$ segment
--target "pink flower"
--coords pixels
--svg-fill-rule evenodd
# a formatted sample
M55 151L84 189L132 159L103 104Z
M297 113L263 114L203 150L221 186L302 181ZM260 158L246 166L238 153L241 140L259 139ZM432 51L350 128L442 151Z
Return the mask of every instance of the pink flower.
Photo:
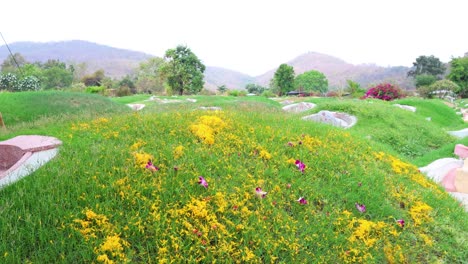
M159 169L158 167L154 166L152 162L150 161L152 160L148 161L147 165L146 166L147 170L148 168L149 170L155 172L153 171L158 171Z
M366 206L363 204L356 203L355 205L358 211L361 211L359 212L364 213L366 210Z
M301 204L305 205L306 203L307 205L307 201L304 197L300 197L297 201Z
M288 189L290 189L292 185L289 183L286 185L287 190Z
M399 219L395 221L403 228L405 224L405 221L403 219Z
M267 194L267 192L263 191L262 190L260 187L257 187L255 190L257 196L262 197L260 198L264 198Z
M201 176L199 176L199 180L198 183L204 187L207 188L208 186L208 184L206 180Z
M303 174L306 167L306 165L299 160L296 160L295 163L298 169L299 169Z

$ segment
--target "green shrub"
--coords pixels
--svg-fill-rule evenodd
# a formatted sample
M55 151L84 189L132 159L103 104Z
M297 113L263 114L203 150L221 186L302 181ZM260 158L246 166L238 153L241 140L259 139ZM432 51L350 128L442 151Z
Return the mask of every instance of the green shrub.
M261 95L265 97L274 97L277 95L275 94L270 90L264 90Z
M427 86L432 85L437 80L435 76L431 75L424 74L422 75L417 75L415 78L415 85L416 87Z
M86 86L85 92L88 93L103 93L105 89L105 87L99 86L88 86L87 88Z
M432 87L430 86L421 86L417 88L417 91L420 97L424 98L428 98L429 99L433 98L433 94L432 92L434 91Z
M119 97L128 96L132 94L131 91L131 89L127 86L122 86L118 88L116 94Z
M228 93L228 95L233 96L245 96L247 95L247 91L243 90L230 90Z
M197 94L202 95L216 95L216 93L212 91L205 89L203 89Z
M73 92L84 92L86 88L85 84L81 82L77 83L72 84L69 90Z

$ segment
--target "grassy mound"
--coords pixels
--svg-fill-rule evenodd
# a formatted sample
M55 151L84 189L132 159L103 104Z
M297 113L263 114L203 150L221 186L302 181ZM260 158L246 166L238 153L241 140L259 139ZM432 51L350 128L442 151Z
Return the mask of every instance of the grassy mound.
M316 100L311 100L318 104L312 111L317 112L321 110L328 110L344 112L354 115L358 118L357 124L348 130L354 135L359 136L368 140L388 147L390 152L397 153L410 160L423 156L430 152L456 140L446 132L445 126L459 127L462 122L460 117L455 114L455 111L439 101L408 99L397 103L412 105L418 107L415 113L393 106L394 102L387 102L380 100L328 100L324 101ZM431 116L433 121L426 120L426 116ZM447 120L443 119L445 115Z
M15 125L24 122L36 121L43 118L58 117L69 117L69 114L78 115L90 115L94 116L108 113L123 112L129 111L129 108L113 102L108 98L92 94L54 91L47 91L45 92L31 92L9 93L0 93L0 111L7 127Z
M370 146L369 142L348 132L302 120L276 108L248 99L237 104L225 103L227 110L220 112L198 111L173 105L173 111L160 112L156 108L144 108L145 112L122 115L63 125L51 134L64 141L59 156L29 177L0 191L1 216L0 235L0 255L6 263L29 262L104 262L109 261L146 263L155 261L192 262L253 262L305 263L312 261L329 263L358 262L437 262L458 263L468 259L468 224L465 211L450 196L418 172L417 168ZM149 160L159 169L154 171L145 167ZM370 116L378 110L365 108L353 113L368 111ZM200 176L208 183L207 188L200 184Z
M466 124L462 120L461 116L457 115L454 109L450 107L442 100L436 99L432 100L417 98L407 98L394 101L397 103L404 105L408 105L413 106L417 108L416 114L424 118L431 117L431 122L435 124L448 130L454 130L466 128Z

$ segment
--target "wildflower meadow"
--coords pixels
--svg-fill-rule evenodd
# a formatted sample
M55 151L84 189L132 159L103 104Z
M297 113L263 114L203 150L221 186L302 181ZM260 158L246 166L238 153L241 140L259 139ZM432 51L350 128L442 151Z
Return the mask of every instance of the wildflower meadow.
M266 107L258 103L248 103L241 107L234 107L219 111L206 111L174 104L173 109L166 111L144 111L64 122L53 134L63 141L59 156L29 177L0 191L2 222L0 226L0 261L6 263L86 262L91 263L214 263L418 263L437 262L460 263L468 259L466 212L441 188L421 174L415 166L394 155L389 154L344 130L301 120L274 107Z

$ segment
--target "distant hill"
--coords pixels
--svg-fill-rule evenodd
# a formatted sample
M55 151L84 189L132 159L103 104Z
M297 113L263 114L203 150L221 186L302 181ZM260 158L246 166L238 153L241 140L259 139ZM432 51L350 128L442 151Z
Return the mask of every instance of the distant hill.
M57 59L68 64L85 62L87 65L87 72L90 73L100 69L104 69L106 76L113 78L120 78L133 72L141 62L155 56L145 53L117 48L81 40L71 40L73 41L49 42L44 43L34 42L16 42L8 45L13 53L19 53L29 62L44 62L50 59ZM224 85L231 89L238 89L243 88L250 82L254 82L254 78L249 75L226 69L207 66L205 73L205 87L210 90L215 91L218 86ZM0 46L0 62L6 59L9 54L8 49L4 46Z
M132 73L139 63L155 56L146 53L117 48L81 40L39 43L35 42L16 42L9 45L13 53L19 53L29 62L39 61L44 62L50 59L57 59L68 64L75 63L86 63L88 74L102 68L106 75L113 78L119 78ZM404 88L413 88L412 80L406 78L406 74L409 68L405 67L381 67L373 64L353 65L335 57L310 51L286 63L294 67L296 75L311 70L317 70L327 75L330 87L345 87L347 79L354 80L366 88L370 85L384 81L393 81ZM223 68L206 66L205 75L205 88L215 91L218 86L225 85L229 89L244 89L247 83L256 83L267 87L277 68L256 77ZM6 46L0 46L0 63L9 55Z
M13 53L19 53L29 62L35 62L37 61L44 62L50 59L57 59L68 64L85 62L88 66L87 69L90 73L100 69L104 69L106 75L110 77L117 78L130 74L138 65L141 61L148 59L153 56L146 53L111 47L86 41L76 40L71 41L53 42L40 43L36 42L16 42L8 45ZM9 54L6 46L0 46L0 61L3 61Z
M246 74L218 67L213 67L207 66L205 72L205 86L208 90L215 91L218 86L225 85L229 89L238 89L245 88L246 85L250 83L255 83L255 78Z
M408 67L383 67L372 64L353 65L335 57L315 52L310 52L299 56L292 60L286 63L294 68L296 75L312 70L316 70L322 72L327 78L331 87L345 87L348 79L358 82L365 88L372 84L373 84L385 81L392 81L399 85L400 87L408 89L413 87L412 81L406 78L406 75L409 69ZM256 77L256 82L262 85L268 85L271 79L272 79L277 68L275 68L262 75Z

